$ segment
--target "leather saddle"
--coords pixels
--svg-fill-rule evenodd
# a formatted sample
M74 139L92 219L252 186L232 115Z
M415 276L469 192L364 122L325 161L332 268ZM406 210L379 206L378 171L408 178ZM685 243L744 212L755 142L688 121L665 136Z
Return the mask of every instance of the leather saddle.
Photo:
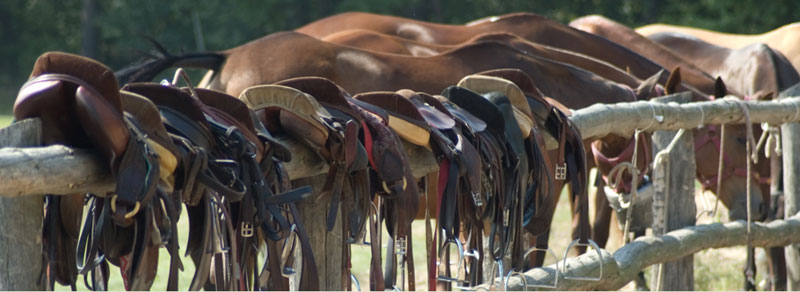
M142 258L152 259L152 253L157 253L158 245L152 245L150 238L158 235L159 230L151 227L157 225L167 231L170 221L178 217L155 215L163 206L152 203L156 200L170 200L158 187L161 168L168 169L169 151L164 151L169 147L147 139L147 132L132 115L124 114L115 76L110 69L91 59L65 53L52 52L44 54L37 59L29 81L21 88L14 106L15 119L38 117L43 121L43 143L48 144L64 144L75 147L91 147L97 149L116 182L115 192L106 198L92 197L89 217L83 231L79 234L83 194L58 197L48 196L45 237L50 273L48 284L52 287L53 281L73 286L78 273L86 275L90 272L103 281L94 281L97 288L104 288L108 273L107 261L120 266L126 288L149 289L155 275ZM159 161L159 154L165 158Z
M513 267L521 267L521 248L520 244L522 223L521 207L529 186L528 182L529 172L528 160L522 132L516 119L512 104L506 96L499 92L493 91L482 95L468 89L457 86L450 86L442 94L447 99L483 121L498 143L502 154L502 183L505 187L502 193L493 194L488 203L487 211L492 223L489 234L489 249L495 262L501 261L510 246L512 250Z
M555 155L554 168L549 171L553 179L572 184L571 200L575 207L576 216L580 216L582 224L582 237L584 243L589 230L588 221L588 200L586 194L588 175L586 168L586 158L581 135L577 128L568 118L571 114L570 110L556 100L543 95L535 85L531 78L523 71L516 69L498 69L477 73L477 75L491 76L496 77L493 88L504 87L509 91L521 92L527 101L533 115L533 119L537 126L556 139L559 145ZM535 235L545 233L551 224L555 195L558 195L558 190L554 190L554 195L538 199L537 205L542 207L533 214L526 214L525 218L527 230ZM532 219L536 224L529 224ZM509 82L515 86L508 86ZM514 97L519 94L510 94Z

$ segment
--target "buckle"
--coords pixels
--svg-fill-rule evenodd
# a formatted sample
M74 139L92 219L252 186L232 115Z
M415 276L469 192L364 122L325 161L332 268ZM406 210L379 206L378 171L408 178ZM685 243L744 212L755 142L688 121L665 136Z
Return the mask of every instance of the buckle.
M483 202L479 192L472 192L472 196L475 206L479 206L477 207L483 206Z
M567 167L566 163L564 163L560 165L556 165L555 172L555 179L558 180L566 180L567 176Z
M251 237L254 235L254 231L252 223L248 222L242 222L241 225L241 236L247 238Z

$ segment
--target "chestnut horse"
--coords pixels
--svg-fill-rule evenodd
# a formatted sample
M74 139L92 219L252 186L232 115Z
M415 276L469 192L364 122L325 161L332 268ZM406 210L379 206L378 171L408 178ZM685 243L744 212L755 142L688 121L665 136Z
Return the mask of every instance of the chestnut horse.
M685 39L671 38L665 41L676 44L675 51L644 37L628 27L601 16L594 15L579 18L572 21L570 25L599 35L628 46L642 55L653 58L665 66L685 66L689 64L702 68L708 73L718 75L738 91L755 94L760 96L778 92L800 81L797 73L787 61L764 45L757 45L736 52L726 49ZM726 154L724 158L728 168L723 171L726 178L734 178L730 183L722 185L720 197L725 205L731 208L725 201L726 194L733 192L738 197L745 197L747 179L752 181L753 206L761 205L756 220L766 220L770 206L770 161L759 151L759 160L754 166L754 175L746 179L744 169L747 162L744 155L730 155L729 149L745 152L747 139L737 139L737 143L725 143ZM697 163L698 176L703 183L703 188L713 191L717 175L706 175L704 179L700 177L701 173L717 172L719 146L712 147L713 136L718 135L715 125L698 129L697 133L701 139L695 142L696 157L703 157L704 163ZM728 218L734 220L747 218L746 208L734 208L732 208ZM737 136L744 137L746 130L743 125L725 127L727 131L733 132ZM782 276L781 258L773 259L773 270ZM753 251L749 249L747 269L753 268ZM746 278L745 289L755 289L751 278ZM760 129L756 129L755 134L760 134Z
M664 24L651 24L637 28L636 31L641 34L647 36L657 33L664 32L676 32L684 34L692 35L706 42L720 46L734 49L741 48L754 43L763 43L779 51L786 56L796 69L800 68L800 23L793 23L782 26L771 31L760 34L732 34L690 27Z
M763 99L775 95L800 81L796 70L785 56L762 43L755 43L736 49L732 49L711 44L691 35L671 32L663 32L648 36L649 39L666 47L678 55L701 68L713 76L720 76L730 88L754 99Z
M620 45L597 36L567 26L539 15L531 13L515 13L499 16L471 25L454 25L433 23L398 17L360 12L347 12L318 20L297 29L295 31L322 39L330 35L350 29L363 29L424 43L430 43L442 45L456 45L464 43L480 34L498 32L510 33L529 41L590 56L607 62L621 69L625 69L638 78L645 79L658 74L662 67ZM713 89L713 82L700 89L704 91ZM658 83L666 85L666 75Z

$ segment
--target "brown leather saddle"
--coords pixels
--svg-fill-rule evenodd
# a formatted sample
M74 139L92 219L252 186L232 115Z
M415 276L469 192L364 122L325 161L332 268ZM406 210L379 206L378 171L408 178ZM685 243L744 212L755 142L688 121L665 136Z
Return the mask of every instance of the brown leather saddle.
M89 217L78 237L83 194L59 198L48 196L45 240L50 274L48 284L52 287L53 281L73 286L78 273L94 275L94 288L104 289L108 274L107 261L120 266L127 289L149 289L155 275L152 255L157 255L159 244L152 244L154 237L169 241L171 220L177 220L173 213L163 216L162 204L153 204L158 201L173 202L158 186L160 170L165 163L160 163L157 149L167 159L169 145L159 145L155 149L147 138L147 132L132 115L124 114L116 79L111 70L96 61L71 54L54 52L44 54L37 59L30 79L21 89L14 106L15 119L38 117L43 121L43 140L45 144L64 144L75 147L91 147L98 150L102 158L107 162L116 184L115 192L104 198L91 196Z

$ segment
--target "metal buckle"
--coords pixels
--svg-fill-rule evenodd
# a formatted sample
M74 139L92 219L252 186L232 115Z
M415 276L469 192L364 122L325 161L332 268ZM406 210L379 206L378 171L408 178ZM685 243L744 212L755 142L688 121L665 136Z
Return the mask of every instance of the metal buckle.
M479 192L472 192L472 196L475 206L483 206L483 202Z
M399 263L400 279L401 287L394 286L394 289L401 291L405 291L406 262L405 258L407 251L407 242L406 237L398 237L395 242L395 260Z
M254 234L253 225L249 222L243 221L241 225L241 236L247 238L252 237Z
M555 172L555 179L558 180L566 180L567 176L567 167L566 163L561 164L563 165L556 165Z
M444 256L444 253L448 251L449 245L454 244L456 245L458 253L458 262L457 260L458 267L455 272L458 273L464 261L464 250L463 245L459 239L455 238L452 239L447 239L444 244L440 248L438 253L438 257L436 265L437 269L437 281L447 282L454 283L452 282L458 283L459 281L458 276L456 273L456 277L449 277L446 275L441 273L439 267L442 263L442 260ZM451 263L447 263L448 265Z
M603 271L602 262L603 256L598 245L592 240L588 238L588 244L580 243L578 239L572 241L564 252L564 257L562 267L564 270L562 273L564 278L570 280L593 281L600 281L603 275ZM567 255L569 251L573 246L584 246L593 248L597 254L600 261L600 274L596 277L587 277L573 276L569 276L567 272Z

